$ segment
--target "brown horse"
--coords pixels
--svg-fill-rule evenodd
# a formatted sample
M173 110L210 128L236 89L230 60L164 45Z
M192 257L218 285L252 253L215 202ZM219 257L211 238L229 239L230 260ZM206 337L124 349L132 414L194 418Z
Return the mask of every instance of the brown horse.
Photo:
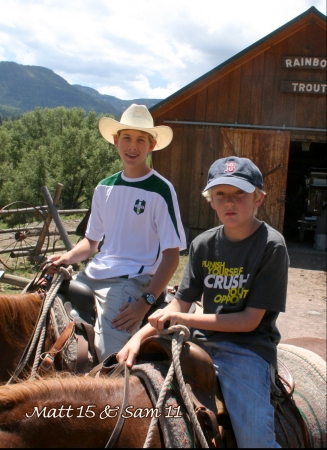
M87 447L104 447L110 437L116 423L119 410L123 401L123 379L116 379L70 376L65 378L47 379L35 381L27 381L14 385L0 387L0 447ZM311 448L326 448L326 364L318 355L291 345L281 344L278 355L279 359L288 365L295 374L296 388L294 392L294 399L308 425ZM150 401L148 391L140 380L132 375L130 381L130 395L129 406L123 411L126 418L121 434L115 444L118 447L140 448L144 445L152 416L158 413ZM277 440L283 447L294 447L285 444L290 436L292 442L297 443L297 431L291 428L285 430L284 425L278 425L275 420ZM185 427L183 413L178 418L181 424L178 432L184 447L192 445L192 433ZM156 426L151 447L163 447L165 443L162 431Z
M1 357L0 372L0 383L8 381L14 372L32 335L33 331L38 319L43 296L37 293L26 293L22 294L0 295L0 353ZM49 350L54 342L51 326L47 324L46 333L43 349L44 352ZM23 378L27 376L33 364L35 355L35 348L24 370L19 377ZM55 357L54 370L60 370L69 368Z
M20 359L32 333L37 319L42 301L41 295L35 293L32 294L0 295L0 349L1 360L0 371L0 383L8 380L16 367Z
M104 447L109 439L117 420L117 407L122 404L123 392L123 379L92 378L75 376L70 378L60 379L49 379L34 381L27 381L13 385L0 387L0 447L32 447L37 448L44 447L63 448L78 447ZM117 445L126 448L143 446L143 440L149 426L151 417L142 417L142 411L145 415L146 407L150 411L152 405L141 382L135 377L130 377L130 405L139 405L142 410L133 409L133 418L126 420ZM157 427L151 446L156 447L162 447L163 443Z

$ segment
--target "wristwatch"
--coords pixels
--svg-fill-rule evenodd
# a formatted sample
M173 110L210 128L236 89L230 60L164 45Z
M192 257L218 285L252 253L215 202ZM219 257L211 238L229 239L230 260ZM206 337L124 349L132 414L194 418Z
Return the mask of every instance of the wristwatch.
M144 293L140 296L143 298L144 298L147 303L152 306L153 305L156 303L156 299L154 295L153 294L145 293Z

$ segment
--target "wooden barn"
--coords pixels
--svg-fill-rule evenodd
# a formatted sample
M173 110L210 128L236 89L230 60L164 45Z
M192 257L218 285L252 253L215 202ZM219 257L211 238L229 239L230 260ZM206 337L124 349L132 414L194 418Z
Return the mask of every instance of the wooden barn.
M168 125L173 128L174 138L169 147L153 154L153 167L172 182L178 195L183 223L188 235L189 243L197 234L218 224L214 211L202 196L201 191L205 187L209 167L218 158L233 155L251 158L263 173L267 196L258 216L286 235L295 236L298 232L299 220L308 214L308 180L312 169L322 172L327 170L326 95L327 91L326 66L326 17L313 7L308 10L156 105L151 110L156 125ZM320 215L323 202L321 198L315 214ZM322 180L322 189L326 189L326 180Z

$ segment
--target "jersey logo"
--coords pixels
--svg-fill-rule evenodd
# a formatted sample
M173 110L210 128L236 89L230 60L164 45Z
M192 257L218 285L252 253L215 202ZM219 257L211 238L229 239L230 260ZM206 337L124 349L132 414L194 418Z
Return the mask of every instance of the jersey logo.
M236 168L236 163L234 162L227 162L226 164L226 168L224 172L230 172L228 173L234 172L234 171Z
M144 200L142 201L138 199L135 203L133 209L136 214L139 215L143 213L145 209L146 202Z

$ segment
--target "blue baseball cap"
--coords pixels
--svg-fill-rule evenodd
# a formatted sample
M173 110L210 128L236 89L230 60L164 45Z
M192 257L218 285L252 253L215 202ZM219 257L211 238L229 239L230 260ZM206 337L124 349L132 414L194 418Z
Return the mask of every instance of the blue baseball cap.
M263 179L262 174L258 167L253 162L247 158L239 158L231 155L230 157L222 158L215 161L211 166L208 173L208 178L207 185L203 192L217 185L232 185L248 193L253 193L256 187L263 189Z

